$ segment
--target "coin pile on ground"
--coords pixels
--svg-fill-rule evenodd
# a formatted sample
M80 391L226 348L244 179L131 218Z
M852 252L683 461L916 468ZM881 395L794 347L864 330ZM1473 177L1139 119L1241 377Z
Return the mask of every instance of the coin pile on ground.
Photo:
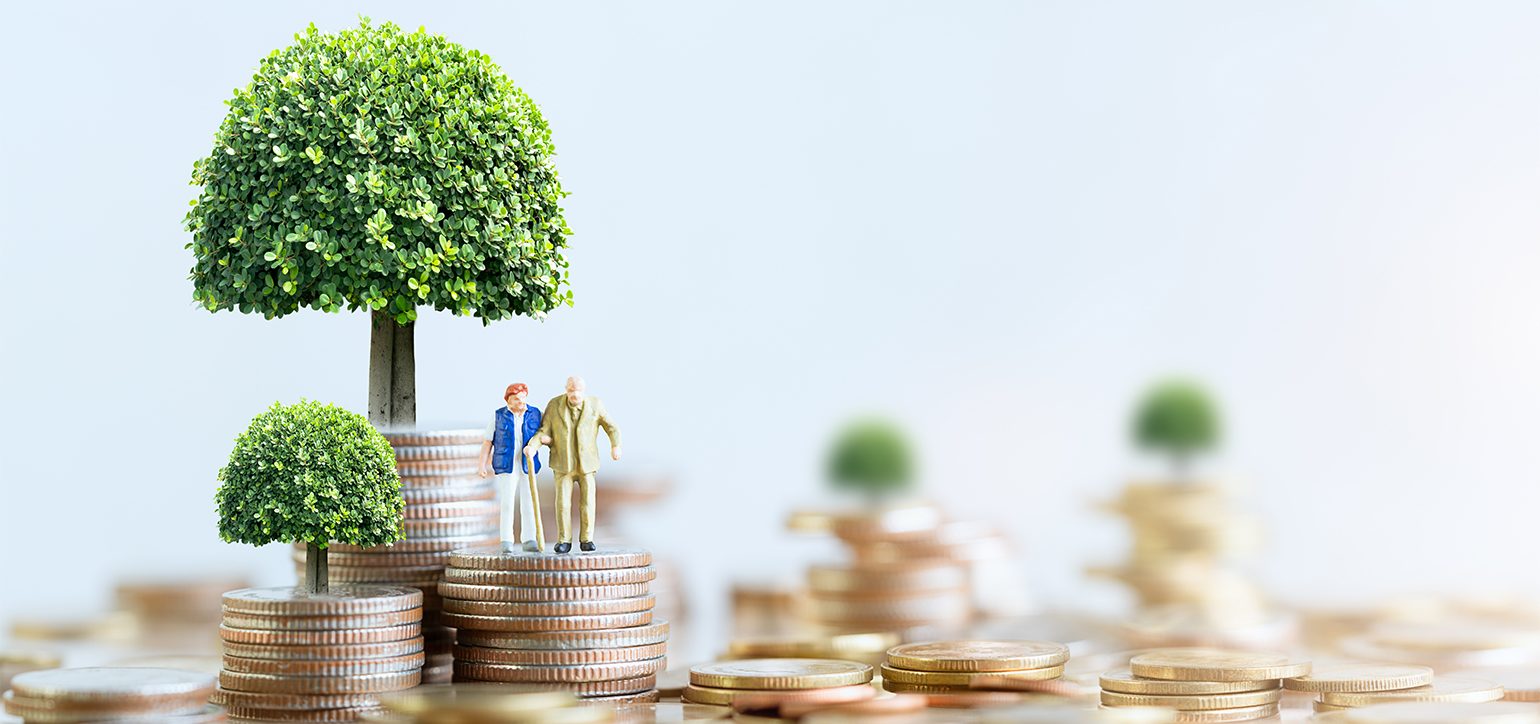
M878 691L870 684L874 673L871 666L857 662L828 659L777 658L736 660L701 665L690 668L690 682L681 695L685 702L732 707L736 711L780 710L784 706L813 704L822 705L850 704L874 699Z
M923 694L936 696L978 692L990 688L1030 688L1061 678L1071 651L1059 643L1035 641L971 641L965 640L908 644L893 647L886 653L886 663L881 666L882 686L889 692Z
M151 721L167 724L199 724L226 721L225 709L208 703L216 683L213 676L175 669L96 667L35 671L19 674L11 680L11 689L4 694L6 713L23 719L28 724L68 724L128 720Z
M665 669L668 622L652 617L653 598L648 587L655 576L649 551L637 547L599 546L594 552L503 552L498 544L454 551L440 589L443 599L442 622L458 630L453 663L455 681L508 682L551 685L583 698L656 699L656 675Z
M328 563L330 581L416 587L424 592L423 633L426 644L423 678L425 683L447 683L452 675L454 631L439 620L440 600L437 589L452 550L497 541L500 513L494 477L480 478L477 473L483 429L383 433L394 450L404 501L403 541L387 546L363 547L332 543ZM303 576L304 544L297 544L293 555L298 573Z
M326 594L306 594L295 588L261 588L237 590L224 594L224 618L220 627L224 657L214 701L229 708L231 720L284 721L351 721L361 713L379 708L379 695L419 685L425 648L421 631L422 593L414 588L358 585L332 586Z
M1164 707L1177 710L1177 722L1206 723L1247 721L1277 715L1282 694L1280 679L1302 677L1311 672L1311 661L1292 660L1286 654L1193 648L1152 650L1130 658L1129 668L1109 670L1100 677L1102 707Z

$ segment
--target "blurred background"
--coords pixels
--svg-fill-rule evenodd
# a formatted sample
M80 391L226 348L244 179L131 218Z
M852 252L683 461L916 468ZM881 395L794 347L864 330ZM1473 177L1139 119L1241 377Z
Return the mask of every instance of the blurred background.
M525 381L539 404L580 374L624 429L626 455L598 478L668 479L667 493L624 512L626 536L672 561L696 631L726 629L731 586L747 577L798 580L809 563L840 553L834 538L790 536L787 517L828 498L823 462L833 435L852 417L875 414L898 423L915 447L916 488L959 520L990 520L1012 543L1012 564L1034 609L1124 611L1135 600L1124 586L1086 571L1125 557L1130 528L1097 507L1153 467L1129 442L1132 408L1150 382L1176 372L1204 382L1224 409L1224 445L1203 470L1241 485L1235 505L1259 517L1266 543L1242 564L1272 599L1307 606L1357 605L1411 594L1536 595L1540 465L1540 7L1533 3L774 3L331 3L96 5L6 2L0 12L0 261L7 287L0 337L0 621L89 617L124 602L114 585L135 580L294 582L289 547L226 545L216 537L215 476L247 420L274 402L313 399L366 408L368 317L307 312L274 321L194 307L184 230L192 162L206 154L233 88L309 23L334 32L368 14L488 52L540 105L553 130L567 202L576 303L541 322L523 319L493 324L428 312L417 325L419 421L483 426L507 383Z

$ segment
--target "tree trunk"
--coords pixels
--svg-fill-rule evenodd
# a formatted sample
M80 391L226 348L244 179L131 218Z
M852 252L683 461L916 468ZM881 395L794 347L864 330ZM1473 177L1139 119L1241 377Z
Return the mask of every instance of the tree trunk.
M302 587L302 591L309 594L325 594L329 592L328 577L328 547L321 547L312 542L306 542L306 570Z
M382 430L415 428L415 356L414 335L415 321L403 325L396 322L393 315L383 311L374 311L371 315L371 332L368 411L369 421Z

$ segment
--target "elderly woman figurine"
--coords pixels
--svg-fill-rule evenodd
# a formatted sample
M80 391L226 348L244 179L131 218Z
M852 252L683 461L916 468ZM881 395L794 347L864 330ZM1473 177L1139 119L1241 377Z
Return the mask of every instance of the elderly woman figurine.
M505 406L495 410L485 432L478 470L479 477L487 477L490 469L495 472L501 500L500 535L504 552L513 552L516 543L520 540L525 551L538 551L536 524L538 519L531 486L521 484L522 476L531 474L531 463L536 474L541 468L539 458L523 455L526 443L534 440L536 431L541 427L542 416L539 409L527 406L528 389L524 383L515 383L505 388ZM520 516L520 535L516 539L513 534L515 511L523 510Z

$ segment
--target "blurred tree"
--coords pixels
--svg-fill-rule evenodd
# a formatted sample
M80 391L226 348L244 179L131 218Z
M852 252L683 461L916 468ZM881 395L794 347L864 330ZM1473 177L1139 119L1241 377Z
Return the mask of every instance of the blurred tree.
M890 423L879 420L862 420L851 424L840 433L836 440L828 460L828 472L835 487L862 493L872 501L908 488L912 477L912 459L908 442L900 429Z
M239 436L226 466L219 471L220 487L216 493L221 539L259 546L274 542L307 542L305 591L324 594L328 589L326 557L330 541L362 546L384 545L400 540L404 505L392 449L381 433L364 417L334 405L303 401L291 406L276 404L252 420L248 429Z
M1196 383L1188 380L1172 379L1155 384L1145 395L1138 406L1133 421L1133 436L1137 446L1169 456L1178 475L1184 473L1193 456L1216 446L1220 436L1221 424L1217 408L1207 391Z
M306 307L327 312L368 309L372 312L368 419L384 429L415 424L415 325L419 304L492 322L520 315L542 318L560 303L572 303L562 251L570 234L557 202L565 196L553 165L550 132L538 107L486 55L419 30L408 35L391 22L376 26L364 17L360 27L326 35L311 25L292 45L264 57L251 83L235 91L209 157L195 162L191 184L203 187L185 221L195 258L191 273L195 299L209 311L234 310L277 318Z

